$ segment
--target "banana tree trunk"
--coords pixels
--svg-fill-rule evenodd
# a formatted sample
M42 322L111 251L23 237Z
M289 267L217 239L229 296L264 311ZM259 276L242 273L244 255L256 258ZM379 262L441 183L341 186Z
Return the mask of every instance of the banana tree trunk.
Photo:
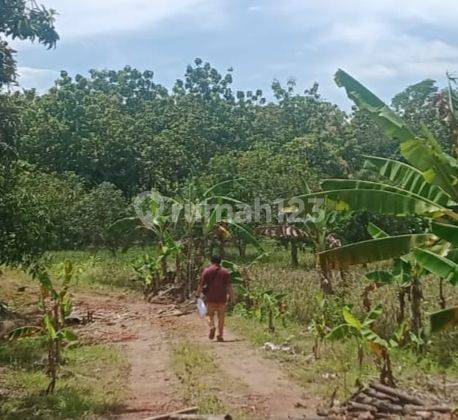
M191 235L186 242L186 270L185 274L184 295L185 299L189 297L191 292L191 288L192 282L194 261L193 260L193 239Z
M445 309L446 307L446 299L444 295L443 286L443 280L441 277L439 284L439 301L441 309Z
M421 307L422 292L421 291L421 284L419 279L416 275L412 280L411 291L411 323L412 331L417 335L420 331L422 326Z
M399 310L397 317L397 321L398 323L402 323L404 321L405 317L405 303L406 289L403 287L401 287L398 292Z
M329 270L325 267L318 265L318 270L320 281L320 285L322 290L324 294L333 294L333 291L331 279L331 274Z
M296 268L299 264L298 257L298 249L296 240L292 239L290 242L291 250L291 261L292 267Z
M334 294L331 280L331 273L329 269L324 265L320 264L318 256L318 252L326 250L326 241L325 232L321 231L322 232L318 232L313 240L315 246L316 258L316 267L319 275L321 288L324 294Z
M240 258L244 259L246 256L246 245L245 241L241 240L238 240L237 243L237 245L239 253Z

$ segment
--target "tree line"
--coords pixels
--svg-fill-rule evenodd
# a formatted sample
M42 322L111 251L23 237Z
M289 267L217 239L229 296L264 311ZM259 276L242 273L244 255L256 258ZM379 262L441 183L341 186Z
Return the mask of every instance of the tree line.
M154 189L169 197L177 194L192 181L208 185L235 178L244 178L229 194L247 203L258 197L267 202L300 194L304 180L315 189L320 179L353 176L361 171L361 154L399 159L398 142L385 134L381 127L363 110L344 111L321 96L317 83L303 92L298 91L292 79L285 84L274 81L269 96L259 89L240 91L233 89L233 69L221 72L199 58L187 66L184 75L169 89L156 82L153 71L141 71L128 66L120 70L90 70L88 76L78 75L72 77L64 71L47 92L41 94L34 90L8 91L4 88L15 83L14 52L2 41L0 113L0 140L1 152L0 175L0 262L13 261L49 248L71 248L87 246L116 246L116 236L109 228L113 222L131 212L130 202L138 193ZM450 125L439 119L437 99L441 92L433 80L425 80L407 88L392 99L392 107L418 131L424 122L447 152L452 148ZM54 28L54 12L27 6L23 0L15 0L0 17L0 35L36 40L51 48L59 40ZM360 214L346 224L343 235L360 238L366 234L365 225L371 216Z

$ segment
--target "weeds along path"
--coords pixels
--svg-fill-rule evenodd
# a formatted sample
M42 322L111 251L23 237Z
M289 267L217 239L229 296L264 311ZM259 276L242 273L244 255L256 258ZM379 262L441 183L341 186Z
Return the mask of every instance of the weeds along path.
M78 310L83 312L89 310L94 312L94 322L82 327L80 332L87 340L99 342L117 343L128 359L130 368L126 376L126 400L120 401L121 409L109 417L119 419L144 419L150 416L164 413L189 406L190 402L184 400L181 386L174 371L172 361L174 348L178 343L189 342L198 345L203 351L212 355L215 366L208 376L198 379L205 383L225 406L246 414L242 417L257 419L293 419L316 418L316 407L319 401L289 379L275 362L264 357L261 352L227 330L225 343L210 342L207 337L207 331L204 321L195 314L162 317L164 305L148 304L133 296L110 296L92 293L88 295L79 295L75 298Z

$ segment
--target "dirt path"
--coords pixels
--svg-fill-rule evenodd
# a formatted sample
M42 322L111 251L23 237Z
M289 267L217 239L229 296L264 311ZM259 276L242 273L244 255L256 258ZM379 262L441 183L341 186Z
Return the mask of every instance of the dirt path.
M82 328L83 335L89 340L116 343L121 347L128 359L130 367L126 381L126 400L122 402L122 408L110 418L120 419L141 419L185 407L185 403L179 400L179 395L177 379L171 367L170 347L173 342L187 338L202 345L209 346L215 356L218 374L227 379L227 383L237 384L226 389L224 402L252 413L254 418L279 419L291 419L316 418L315 410L319 400L309 395L286 376L275 362L264 357L261 350L255 349L230 331L226 332L226 343L210 342L206 336L206 327L202 320L194 313L185 316L161 318L160 312L165 306L148 304L130 297L120 296L92 295L76 297L77 307L82 311L91 310L94 314L94 322Z
M226 328L224 344L208 340L206 325L195 313L187 316L173 319L174 324L178 326L178 331L184 332L188 338L198 342L211 345L216 356L217 364L223 375L235 381L241 382L239 388L242 392L237 395L233 395L230 402L233 406L254 407L255 413L263 418L280 419L295 419L316 417L315 411L318 401L307 396L303 390L286 376L275 362L264 357L261 350L255 349L245 341Z

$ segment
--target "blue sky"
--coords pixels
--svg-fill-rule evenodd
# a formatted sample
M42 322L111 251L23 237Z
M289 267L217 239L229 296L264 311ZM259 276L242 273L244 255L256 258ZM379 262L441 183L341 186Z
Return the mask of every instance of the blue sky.
M301 90L310 86L316 80L324 97L346 107L350 103L332 81L335 70L340 67L351 73L387 100L409 84L428 78L433 78L443 84L445 70L458 71L458 2L454 0L301 0L60 0L40 0L43 4L59 11L56 25L61 37L56 49L48 51L42 47L16 41L21 86L38 88L41 92L51 85L61 69L85 75L90 68L118 69L127 64L140 69L154 70L156 81L168 87L183 75L186 65L198 57L210 62L223 73L228 67L234 67L234 88L244 90L260 88L268 95L272 80L277 79L283 82L293 77Z

